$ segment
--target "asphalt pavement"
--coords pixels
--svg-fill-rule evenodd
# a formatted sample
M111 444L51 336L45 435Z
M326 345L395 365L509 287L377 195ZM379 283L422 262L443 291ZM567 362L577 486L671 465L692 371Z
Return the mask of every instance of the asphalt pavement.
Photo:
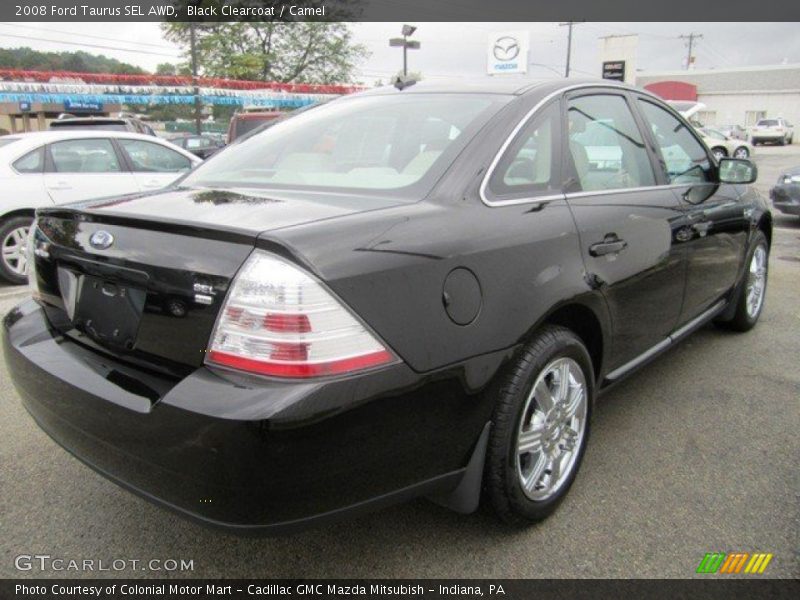
M692 577L705 552L767 552L775 554L763 577L800 577L800 305L800 219L777 216L766 302L759 326L743 335L706 327L605 395L596 410L591 439L579 477L562 507L547 521L525 530L506 529L485 510L469 516L458 515L422 500L292 536L275 538L239 538L190 523L122 490L70 457L35 426L20 404L4 366L0 366L0 577L83 576L296 577ZM38 554L68 559L120 560L192 560L194 570L168 573L127 568L121 572L16 570L15 556ZM793 148L757 148L761 190L766 193L784 167L800 164L800 145ZM0 286L0 310L3 314L25 296L24 289Z

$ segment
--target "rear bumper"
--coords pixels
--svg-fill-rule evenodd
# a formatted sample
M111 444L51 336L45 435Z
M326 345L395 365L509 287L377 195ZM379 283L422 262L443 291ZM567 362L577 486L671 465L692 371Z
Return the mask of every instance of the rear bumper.
M751 138L754 142L771 141L779 141L782 139L787 140L790 136L785 133L771 132L759 132L752 134Z
M481 391L504 358L499 353L422 377L401 364L354 377L310 383L285 382L201 369L177 382L122 364L64 338L51 329L43 310L31 300L12 310L3 321L2 333L6 363L27 411L55 441L107 478L154 502L208 524L244 532L281 532L422 495L444 493L456 487L491 411Z

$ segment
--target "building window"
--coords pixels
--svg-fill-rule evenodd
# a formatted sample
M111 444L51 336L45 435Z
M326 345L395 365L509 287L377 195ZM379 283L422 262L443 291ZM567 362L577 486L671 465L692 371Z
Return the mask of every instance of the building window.
M755 125L760 119L766 118L766 111L746 111L745 116L745 127L751 127Z

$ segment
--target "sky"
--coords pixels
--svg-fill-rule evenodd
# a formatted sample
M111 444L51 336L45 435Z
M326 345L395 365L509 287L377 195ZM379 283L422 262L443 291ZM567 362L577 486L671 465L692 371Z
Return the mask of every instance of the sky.
M639 34L638 68L642 71L681 70L687 54L686 42L678 36L696 33L704 36L695 43L696 69L800 63L800 23L601 23L587 22L574 25L572 60L573 74L580 76L600 76L600 37L634 33ZM530 32L529 77L555 77L564 70L567 42L567 30L556 23L411 23L419 27L413 38L421 42L421 49L409 51L409 70L421 72L424 79L453 78L480 78L486 76L487 37L490 33L509 30L526 30ZM181 62L180 48L163 39L158 23L111 22L107 23L0 23L0 47L28 46L42 51L83 50L112 57L152 71L161 62ZM385 81L397 73L402 63L401 49L388 47L388 39L399 35L402 23L356 23L351 25L356 40L366 46L370 55L358 68L357 80L369 85L380 79Z

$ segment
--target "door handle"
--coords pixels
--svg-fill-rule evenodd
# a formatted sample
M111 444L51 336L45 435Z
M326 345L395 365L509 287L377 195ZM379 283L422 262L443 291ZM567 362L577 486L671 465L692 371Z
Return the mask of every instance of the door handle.
M619 239L616 235L607 235L602 242L595 243L589 247L589 254L594 257L619 253L627 247L627 242Z

